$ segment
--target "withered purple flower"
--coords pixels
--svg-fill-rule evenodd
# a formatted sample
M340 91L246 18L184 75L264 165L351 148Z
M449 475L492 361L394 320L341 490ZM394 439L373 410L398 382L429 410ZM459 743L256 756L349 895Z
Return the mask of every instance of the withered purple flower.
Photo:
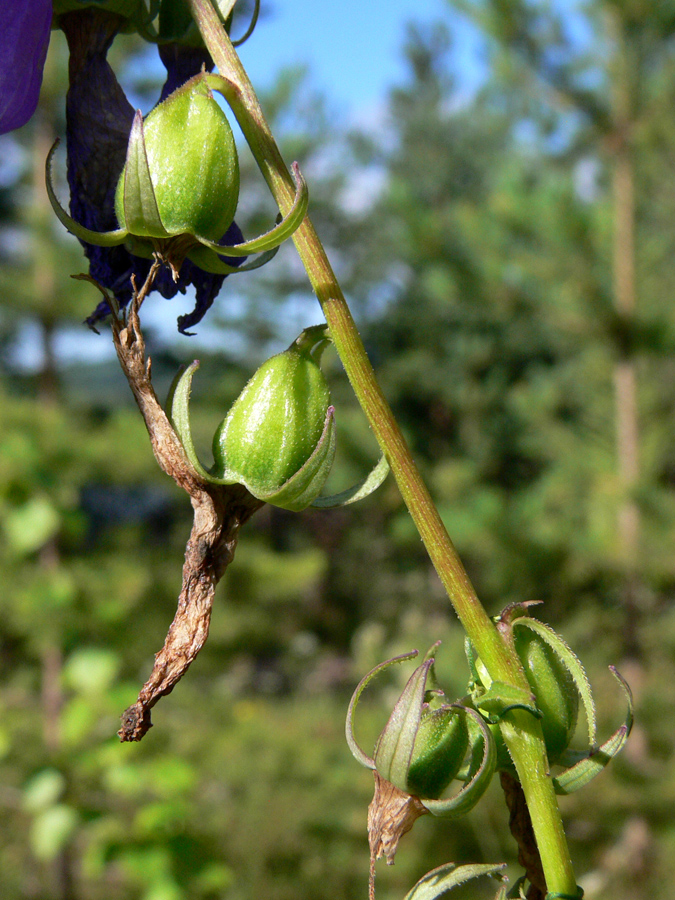
M66 103L68 178L71 196L70 209L73 218L92 231L108 231L118 226L114 205L116 187L123 168L134 112L107 61L107 52L124 19L101 9L91 8L63 15L59 20L70 49L69 72L70 84ZM90 264L90 274L102 285L112 291L122 309L132 296L132 276L142 285L152 261L131 254L124 245L104 247L82 242ZM189 285L194 286L196 298L194 311L178 319L179 332L184 333L200 321L220 291L225 275L205 272L189 260L184 260L176 281L167 267L161 270L152 287L168 299L185 292ZM213 64L206 50L174 43L162 45L160 55L167 69L167 78L162 94L162 100L178 86L205 67L211 69ZM241 243L244 237L234 221L220 241L225 245ZM111 312L104 300L86 321L91 328ZM245 262L245 256L234 259L222 257L228 265L237 266Z
M34 113L37 106L43 71L49 40L52 17L52 0L4 0L3 26L0 32L0 133L6 133L24 125Z

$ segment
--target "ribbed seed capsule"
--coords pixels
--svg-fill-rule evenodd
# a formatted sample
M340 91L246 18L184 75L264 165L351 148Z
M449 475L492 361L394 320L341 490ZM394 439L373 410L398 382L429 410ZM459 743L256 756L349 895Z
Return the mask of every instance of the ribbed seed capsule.
M335 449L333 416L328 385L319 365L319 359L326 342L322 326L317 329L307 329L289 349L267 360L252 377L217 430L213 442L214 466L211 473L217 478L225 477L244 485L256 496L289 509L303 509L318 496L332 464Z
M474 702L487 718L496 741L498 756L498 768L512 769L512 763L499 727L498 719L514 706L528 709L540 719L549 762L555 763L570 744L577 726L580 700L580 681L575 679L572 670L585 679L582 665L560 636L543 623L524 615L518 618L502 619L502 627L509 623L514 647L521 662L534 699L526 697L515 698L505 690L506 686L499 686L491 681L489 674L471 644L467 641L467 655L477 689L474 694Z
M538 709L542 712L541 723L549 761L554 763L562 752L568 747L576 729L579 709L579 693L570 672L548 643L540 636L527 627L514 623L513 636L515 647L536 700Z
M422 714L407 774L406 785L402 788L413 795L423 798L434 799L439 798L445 789L456 776L467 753L469 737L465 715L462 711L445 708L430 710Z
M199 235L214 241L220 240L233 220L239 193L239 168L237 152L231 128L225 115L214 98L203 75L198 75L178 89L151 111L142 124L135 123L130 139L126 163L118 184L115 200L115 211L121 227L127 229L131 236L161 239L182 234Z

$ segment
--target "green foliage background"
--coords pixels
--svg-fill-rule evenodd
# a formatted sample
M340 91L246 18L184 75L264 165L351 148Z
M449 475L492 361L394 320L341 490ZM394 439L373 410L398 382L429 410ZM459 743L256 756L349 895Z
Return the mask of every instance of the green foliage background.
M302 72L283 73L264 104L282 136L287 159L299 159L312 187L312 213L354 306L374 362L480 596L492 614L511 601L544 600L541 616L563 634L588 667L606 735L624 714L606 665L616 663L636 691L637 725L626 752L589 789L562 801L579 878L588 898L665 900L673 895L674 851L675 499L673 259L675 252L673 4L592 2L557 13L547 5L496 2L462 4L486 40L485 84L467 99L454 81L453 6L442 23L410 27L407 47L408 77L391 92L383 133L343 134L339 118ZM365 819L372 777L352 760L344 740L344 716L351 691L365 671L390 656L443 639L438 673L448 695L462 696L466 683L461 634L392 482L356 508L296 515L265 507L248 525L219 593L209 641L180 686L154 710L155 727L140 745L118 744L118 715L136 696L173 616L191 510L185 497L155 466L145 432L102 330L94 363L69 353L97 296L68 276L84 268L79 246L56 226L36 180L53 131L61 129L64 51L56 36L39 118L2 145L20 160L0 191L0 605L0 894L7 900L211 900L361 897L368 873ZM219 304L197 330L202 366L194 385L194 428L205 457L214 429L256 365L319 317L290 246L265 270L225 284ZM446 861L508 861L518 871L497 785L474 812L456 824L422 819L403 842L394 868L378 874L378 897L399 899L425 871ZM613 98L628 84L634 187L638 312L627 321L614 307ZM617 471L614 379L621 360L635 367L639 389L640 475L630 489L640 521L638 565L626 566L616 519L627 495ZM375 457L375 447L334 358L326 358L338 412L340 450L334 488L355 480ZM161 395L179 364L194 357L194 343L148 330L154 377ZM364 701L358 736L371 747L407 674L397 671ZM247 235L262 230L271 210L244 154ZM143 50L128 40L115 49L115 68Z

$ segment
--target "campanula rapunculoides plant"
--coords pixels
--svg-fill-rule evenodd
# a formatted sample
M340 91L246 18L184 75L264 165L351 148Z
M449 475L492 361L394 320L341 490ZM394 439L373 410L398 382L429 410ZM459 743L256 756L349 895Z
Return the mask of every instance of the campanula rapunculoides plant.
M147 426L158 463L190 494L195 513L177 616L136 704L123 715L122 740L139 740L150 727L149 709L180 679L206 638L214 589L233 555L241 525L266 501L293 511L357 500L383 479L389 466L466 634L470 679L465 697L449 703L435 681L433 648L409 678L370 757L354 737L354 712L362 691L375 674L414 654L387 661L364 677L351 700L347 721L348 744L358 760L375 772L376 793L368 815L372 855L392 860L399 839L423 813L454 817L465 813L480 799L495 770L509 787L511 812L519 803L530 818L514 836L536 851L512 897L530 889L549 900L580 898L556 796L584 786L623 747L632 722L630 695L621 678L630 706L624 725L599 747L596 742L594 705L583 667L562 638L516 603L493 621L480 604L377 381L330 263L308 216L308 190L297 166L284 163L251 84L229 37L234 0L64 0L53 6L53 24L65 32L71 56L67 114L67 142L70 213L59 204L51 179L51 153L47 163L47 190L58 219L86 245L91 278L105 296L89 323L111 312L115 349ZM190 430L189 399L195 362L176 378L165 413L155 396L139 318L140 304L155 287L167 296L191 283L197 292L196 310L180 323L181 330L201 319L225 277L269 262L280 243L292 237L326 318L326 325L306 329L288 349L272 357L254 374L215 432L212 467L205 469L195 451ZM336 449L334 411L319 359L329 341L335 347L384 457L366 482L333 498L320 497ZM1 34L0 57L20 75L19 86L0 81L4 128L16 127L31 117L40 81L51 8L48 3L20 4L9 2L12 27ZM168 75L161 101L145 118L131 109L107 61L107 50L122 28L159 43ZM239 196L239 159L228 117L213 94L219 92L229 106L279 208L279 220L261 237L245 240L234 222ZM430 900L466 878L498 872L499 866L446 866L428 874L407 896ZM586 714L589 750L571 749L580 709ZM131 302L125 319L119 311Z

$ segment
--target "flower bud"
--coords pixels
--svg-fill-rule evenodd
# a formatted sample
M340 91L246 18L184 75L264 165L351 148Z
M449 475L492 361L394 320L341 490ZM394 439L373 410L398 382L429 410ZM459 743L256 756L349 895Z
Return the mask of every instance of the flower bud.
M211 93L204 76L200 74L184 84L150 112L143 123L138 115L130 136L125 167L118 183L115 200L115 211L121 227L134 237L164 239L182 234L195 235L217 242L224 235L233 219L238 200L239 184L239 164L234 138L228 120Z
M334 421L328 385L319 365L320 356L327 342L324 325L307 330L285 351L267 360L252 377L217 430L213 442L214 466L210 473L215 477L243 484L255 496L281 507L296 510L304 509L317 497L328 475L335 453Z
M375 772L375 793L368 815L369 841L373 860L385 854L390 865L393 861L399 840L412 826L416 818L426 811L436 816L451 818L463 815L473 808L490 784L496 766L496 747L490 729L476 710L458 703L448 704L443 693L436 685L433 655L440 642L436 642L430 649L405 686L379 738L372 758L361 749L354 736L354 714L361 694L376 675L395 664L417 656L417 650L379 664L360 681L349 704L346 726L346 738L351 751L358 762ZM440 798L455 776L464 784L452 797Z

